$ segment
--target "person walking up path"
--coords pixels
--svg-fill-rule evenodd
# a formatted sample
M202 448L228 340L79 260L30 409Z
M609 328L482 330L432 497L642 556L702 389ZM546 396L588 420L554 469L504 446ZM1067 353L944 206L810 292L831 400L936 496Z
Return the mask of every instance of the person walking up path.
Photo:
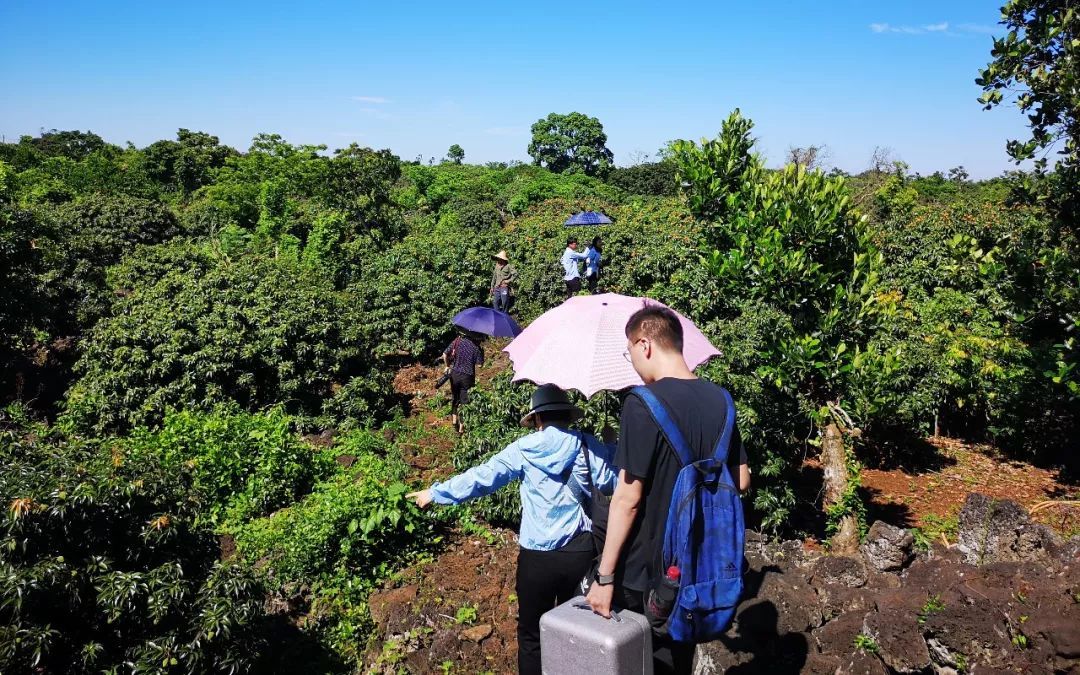
M581 278L578 266L578 261L586 259L586 254L577 251L578 245L577 237L571 236L567 238L567 246L563 253L560 261L564 271L563 277L566 287L566 300L579 292L581 288Z
M468 393L475 383L475 369L477 365L484 365L484 354L479 342L466 331L461 331L443 352L444 363L449 369L451 392L451 419L457 433L461 434L464 430L459 413L459 406L469 401Z
M613 604L642 613L647 593L655 587L662 570L663 541L675 479L683 465L641 398L628 395L622 408L615 463L621 470L611 501L605 543L594 581L586 597L593 610L608 618ZM683 357L683 330L678 318L669 308L652 306L633 313L626 326L627 346L626 356L649 390L665 408L698 460L711 458L726 422L728 399L721 388L692 374ZM654 673L691 673L695 644L679 642L654 634ZM727 465L740 492L749 489L750 476L745 453L736 428L731 441Z
M594 489L601 494L610 494L617 477L609 462L614 449L589 434L569 429L570 424L581 417L581 410L571 404L565 392L554 385L543 385L533 394L530 411L520 420L523 426L537 430L512 443L486 462L427 489L406 495L422 508L431 503L456 504L492 493L514 480L519 480L522 511L516 585L518 600L518 666L520 674L531 675L541 673L540 636L539 621L543 613L574 597L580 592L579 584L595 557L590 512Z
M517 269L509 263L509 259L506 251L502 250L491 256L496 261L491 282L490 294L493 299L493 308L499 311L507 312L509 307L512 285L517 281Z

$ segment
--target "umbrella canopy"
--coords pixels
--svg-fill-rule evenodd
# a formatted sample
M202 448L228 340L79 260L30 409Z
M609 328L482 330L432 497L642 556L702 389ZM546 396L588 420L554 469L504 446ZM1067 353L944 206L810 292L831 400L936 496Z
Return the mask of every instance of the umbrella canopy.
M585 211L574 214L564 222L564 225L569 226L595 225L604 224L611 224L612 220L607 216L602 213L591 211Z
M540 316L503 350L509 354L514 366L514 380L529 380L537 384L555 384L565 389L576 389L587 397L601 390L617 390L644 384L622 353L626 350L625 326L631 314L645 306L664 305L651 299L608 293L588 296L575 296ZM720 353L688 319L677 313L682 325L684 334L683 356L691 369Z
M522 329L518 325L507 313L488 307L473 307L462 311L453 317L452 324L463 329L495 337L514 337L521 333Z

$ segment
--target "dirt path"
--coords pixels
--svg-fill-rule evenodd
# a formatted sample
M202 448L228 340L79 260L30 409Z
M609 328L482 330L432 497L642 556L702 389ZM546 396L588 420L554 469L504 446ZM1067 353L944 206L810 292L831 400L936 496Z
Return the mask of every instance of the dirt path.
M926 451L914 466L864 469L861 482L872 514L899 526L949 530L955 528L955 519L968 493L977 492L998 499L1012 499L1029 510L1043 502L1075 500L1080 497L1080 485L1067 481L1060 470L1044 468L1005 458L991 446L965 443L956 439L933 437L926 441ZM1055 505L1041 509L1034 518L1067 536L1080 533L1080 507Z
M368 673L427 672L494 673L513 672L516 668L516 596L514 589L517 553L516 532L477 525L461 527L448 534L444 550L436 557L399 573L382 591L373 594L368 604L382 641L367 654ZM443 367L414 364L401 369L394 378L394 391L411 399L412 413L393 438L405 461L416 471L412 477L421 486L453 474L452 453L458 438L450 422L450 387L434 388ZM501 350L509 340L492 340L485 343L485 363L477 372L477 384L485 384L512 365Z

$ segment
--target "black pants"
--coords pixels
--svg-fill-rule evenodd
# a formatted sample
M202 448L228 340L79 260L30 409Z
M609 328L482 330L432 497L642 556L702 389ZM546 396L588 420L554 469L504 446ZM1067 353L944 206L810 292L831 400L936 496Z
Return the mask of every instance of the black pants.
M695 644L676 642L666 637L660 637L654 632L652 637L654 669L654 675L688 675L693 672L693 662L695 651ZM644 613L645 593L631 589L621 588L616 591L615 600L617 605L634 612Z
M541 671L540 634L539 622L542 614L560 604L566 602L580 593L579 583L591 564L594 554L591 534L586 531L561 548L550 551L537 551L523 548L519 549L516 584L516 591L518 598L518 670L523 675L539 675Z
M573 279L565 281L566 289L566 295L567 299L577 294L581 289L581 281L580 277L576 277Z
M590 294L597 294L598 287L599 275L594 275L588 276L586 278L587 287Z
M475 385L475 376L452 371L450 376L450 380L452 404L452 413L456 414L460 404L468 403L469 397L468 393L470 388Z

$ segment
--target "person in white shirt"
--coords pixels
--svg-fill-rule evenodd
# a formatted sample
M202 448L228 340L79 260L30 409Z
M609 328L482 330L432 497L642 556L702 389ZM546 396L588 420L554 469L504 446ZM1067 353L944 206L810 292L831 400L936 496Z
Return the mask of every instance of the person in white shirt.
M581 288L581 278L578 266L578 261L587 259L587 255L577 251L578 245L577 237L571 236L567 240L567 246L562 255L561 262L564 272L563 278L566 286L566 298L568 299L578 293Z

